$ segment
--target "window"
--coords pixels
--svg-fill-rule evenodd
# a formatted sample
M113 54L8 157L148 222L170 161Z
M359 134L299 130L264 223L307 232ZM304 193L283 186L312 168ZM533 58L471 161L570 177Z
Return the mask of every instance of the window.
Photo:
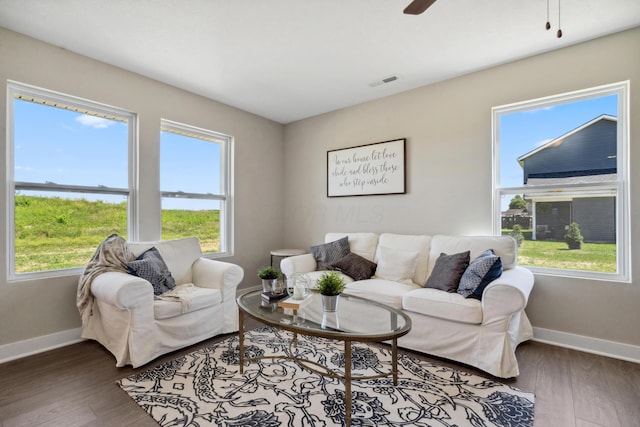
M492 108L493 143L494 233L514 235L520 243L518 261L538 273L624 281L630 281L629 214L628 104L629 82L614 84L547 98Z
M137 119L132 113L85 100L9 81L7 160L9 183L8 199L9 275L11 279L26 278L45 271L47 275L61 275L65 269L85 266L99 244L110 234L117 233L125 237L132 234L128 220L132 215L131 156Z
M160 153L160 185L162 200L162 239L169 239L194 236L199 238L203 253L231 254L231 233L232 205L230 197L231 177L230 165L232 137L226 135L162 119L161 126Z

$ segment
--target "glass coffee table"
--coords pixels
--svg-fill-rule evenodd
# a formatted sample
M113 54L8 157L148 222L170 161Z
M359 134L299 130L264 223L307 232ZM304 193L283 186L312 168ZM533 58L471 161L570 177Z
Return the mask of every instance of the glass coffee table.
M323 312L321 294L311 294L306 304L295 310L278 307L277 302L269 303L262 300L261 287L247 290L236 299L239 309L239 368L242 375L245 362L266 358L279 358L293 360L303 368L320 375L339 379L344 383L346 404L345 422L348 427L351 422L351 380L363 380L393 375L394 386L398 381L397 358L397 338L407 334L411 327L411 320L406 314L391 307L363 298L341 294L336 312ZM271 326L292 332L289 355L244 358L244 319L245 315ZM352 376L351 367L351 345L352 341L361 342L372 342L391 341L392 357L392 371L370 376ZM293 349L297 342L297 334L326 338L344 342L345 369L343 375L313 361L297 357Z

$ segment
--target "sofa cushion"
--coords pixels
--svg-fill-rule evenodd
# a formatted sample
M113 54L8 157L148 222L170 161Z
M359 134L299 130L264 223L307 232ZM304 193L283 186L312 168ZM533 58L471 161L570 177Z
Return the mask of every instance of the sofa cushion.
M317 270L325 270L329 269L329 265L345 256L350 252L348 240L348 236L343 238L330 242L313 246L310 247L310 251L316 260L317 264Z
M199 287L186 284L180 286L181 290L181 295L185 295L189 302L187 305L178 300L174 300L154 299L154 316L156 320L167 319L207 307L222 304L222 293L217 289Z
M408 284L413 284L413 277L415 273L415 269L418 252L392 249L379 245L377 253L377 265L374 277Z
M482 303L476 299L466 298L456 292L451 293L429 288L421 288L404 293L402 300L402 308L407 311L468 324L479 324L483 321Z
M141 254L134 260L127 263L128 268L130 273L148 281L153 287L154 295L160 295L174 288L176 283L162 257L156 248L152 247Z
M330 265L330 269L338 271L349 276L355 280L365 280L370 278L374 275L377 265L373 262L352 252L351 252L344 257Z
M374 233L327 233L325 236L325 242L329 242L337 240L344 237L348 237L350 251L359 255L371 261L375 261L375 254L378 243L378 235Z
M431 237L424 235L407 235L388 233L382 233L379 239L379 246L394 249L406 251L414 251L418 253L418 257L416 260L415 270L413 278L413 282L419 285L424 284L428 274L428 268L429 252Z
M492 281L501 276L503 270L500 257L496 256L492 249L489 249L473 260L462 276L457 291L460 294L465 297L472 297L477 299L481 299L482 293L487 285Z
M345 288L344 293L372 300L392 307L396 309L402 309L403 295L420 287L412 282L408 284L381 279L372 278L372 279L365 280L348 283Z
M449 255L441 253L436 262L434 267L425 284L425 288L432 288L442 290L448 292L456 292L458 288L461 278L469 265L470 255L469 250L455 254Z
M429 255L429 272L433 269L436 260L440 253L446 253L451 254L469 250L471 259L475 259L483 252L489 249L493 249L496 255L500 257L505 270L513 268L517 266L517 244L514 238L510 236L456 236L436 235L431 240L431 247Z

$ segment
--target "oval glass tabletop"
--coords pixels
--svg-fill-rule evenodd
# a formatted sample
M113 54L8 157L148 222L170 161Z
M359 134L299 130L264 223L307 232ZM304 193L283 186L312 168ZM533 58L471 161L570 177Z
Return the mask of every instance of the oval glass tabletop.
M313 293L296 309L280 307L277 301L270 303L262 299L261 288L251 288L237 298L238 307L246 314L262 322L287 330L304 334L329 338L346 339L353 339L359 341L381 341L399 337L408 333L411 327L411 320L405 313L386 305L362 298L345 294L340 295L338 304L335 312L323 312L321 294Z

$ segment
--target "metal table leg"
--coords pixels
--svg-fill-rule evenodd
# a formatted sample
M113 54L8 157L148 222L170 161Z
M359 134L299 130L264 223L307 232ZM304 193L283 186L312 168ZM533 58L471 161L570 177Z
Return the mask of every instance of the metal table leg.
M240 374L243 374L244 364L244 315L242 310L239 310L239 370Z

